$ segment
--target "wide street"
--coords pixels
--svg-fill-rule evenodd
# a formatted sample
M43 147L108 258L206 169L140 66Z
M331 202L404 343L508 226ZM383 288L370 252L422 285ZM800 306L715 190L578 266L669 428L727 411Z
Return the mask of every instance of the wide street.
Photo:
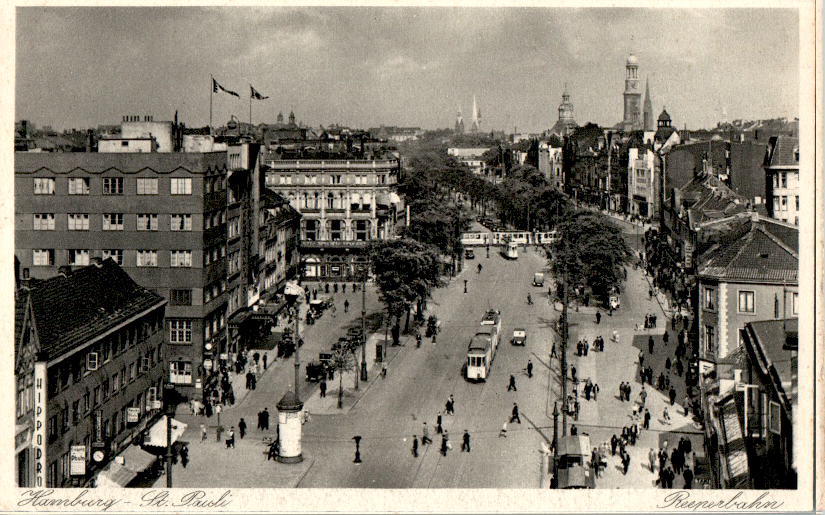
M442 330L434 345L428 337L419 349L411 337L402 337L403 346L390 348L387 378L381 378L378 365L372 367L368 384L353 392L351 376L344 379L347 401L340 413L334 405L339 380L330 381L327 399L319 399L316 383L302 383L302 396L312 417L303 427L303 464L287 465L265 460L263 437L273 435L277 419L275 405L292 382L292 361L278 361L260 379L256 390L246 393L242 381L233 381L240 401L223 411L221 424L228 429L244 417L250 432L231 450L215 440L216 418L194 417L180 407L178 418L190 425L183 439L189 442L191 462L185 470L179 462L174 469L175 486L235 486L425 488L539 488L541 479L541 445L553 440L553 404L560 394L559 361L550 357L551 342L559 337L552 328L559 315L547 298L547 288L552 282L543 253L522 248L516 261L507 261L492 248L489 259L483 249L477 249L475 260L466 260L465 269L444 288L436 290L427 311L442 320ZM630 423L630 403L618 401L616 393L620 381L631 381L634 400L639 390L638 354L651 334L657 342L654 354L646 358L659 373L669 349L661 342L666 319L657 299L648 297L649 284L641 272L630 267L620 310L596 323L594 307L570 308L571 331L568 358L582 380L589 377L602 388L597 401L585 401L581 393L580 420L568 420L598 445ZM669 409L674 423L665 426L660 419L667 395L650 388L648 402L653 418L651 431L643 431L637 447L629 447L632 465L628 474L623 476L615 456L597 486L612 488L653 487L654 477L645 464L648 449L691 433L695 450L702 448L697 433L677 405ZM500 309L502 316L502 339L487 383L466 382L461 374L468 343L486 309ZM316 324L301 330L306 342L301 355L304 364L326 348L360 316L360 294L348 293L349 313L343 313L344 295L337 295L337 314L326 313ZM440 454L440 435L435 434L436 417L451 393L455 399L455 415L442 418L453 447L445 457ZM575 357L575 342L581 335L591 340L600 333L607 340L605 353L590 352L588 357ZM412 455L412 436L420 437L426 420L434 444L420 447L418 458ZM637 332L634 328L648 312L659 315L659 329ZM266 406L272 414L269 433L256 430L256 414ZM514 348L509 342L515 327L528 329L527 346ZM508 421L514 403L518 403L522 424L508 424L507 437L498 436L503 424ZM374 291L367 292L367 314L381 310ZM546 271L545 288L530 285L535 271ZM461 452L462 435L466 429L471 434L471 453ZM361 436L361 464L353 463L356 435ZM209 427L209 440L201 444L198 429L202 423ZM515 375L518 391L506 391L510 375ZM679 402L685 394L680 378L676 380ZM529 358L533 364L533 378L528 378L525 369ZM630 225L622 224L631 242L635 239ZM608 340L613 330L619 333L619 343ZM220 468L215 469L214 453L220 453ZM529 291L535 304L525 302ZM481 274L476 271L477 263L484 265Z

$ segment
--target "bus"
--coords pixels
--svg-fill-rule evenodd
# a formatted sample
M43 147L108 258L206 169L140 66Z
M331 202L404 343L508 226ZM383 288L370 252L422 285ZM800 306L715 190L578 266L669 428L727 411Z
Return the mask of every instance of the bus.
M476 381L482 381L486 380L500 340L501 328L501 321L500 312L493 310L487 310L481 321L481 328L471 339L468 348L465 369L465 376L467 380Z

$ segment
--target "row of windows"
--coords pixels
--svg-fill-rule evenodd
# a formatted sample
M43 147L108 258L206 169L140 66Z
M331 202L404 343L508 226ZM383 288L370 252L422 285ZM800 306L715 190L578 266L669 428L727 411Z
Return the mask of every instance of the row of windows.
M71 231L90 231L90 215L86 213L68 213L67 218L67 228ZM102 231L123 231L125 214L121 213L103 213L102 218ZM159 231L158 214L142 213L136 215L136 231ZM192 231L192 214L171 214L169 226L171 231ZM55 230L55 213L34 213L33 218L33 230Z
M327 220L327 230L328 238L333 241L339 241L344 239L344 235L346 228L346 223L342 220ZM354 220L352 223L353 236L356 241L367 241L370 237L370 233L371 225L369 220ZM320 237L320 220L304 220L304 231L303 239L310 241L317 241Z
M32 266L55 266L56 249L32 249ZM73 266L84 266L89 265L93 251L88 249L67 249L67 264ZM158 250L135 250L136 262L136 267L158 267ZM192 267L192 250L170 250L170 267ZM120 265L123 265L124 249L105 249L101 251L103 259L111 258Z
M336 185L347 184L365 185L370 184L387 184L387 174L367 175L325 174L320 176L320 181L317 175L305 175L301 176L297 174L279 174L276 179L269 181L273 183L277 181L277 185L305 184L305 185L328 184ZM293 176L295 179L293 183Z
M212 299L216 298L223 293L226 289L226 280L218 280L211 284L204 287L204 303L209 303Z
M778 172L773 175L773 188L788 188L788 172ZM794 186L793 181L791 181L791 186ZM795 173L792 175L797 176Z
M102 195L124 195L124 177L103 177L102 182ZM136 191L138 195L159 195L159 178L137 178L136 183ZM91 193L90 178L83 177L81 178L68 178L68 195L87 195ZM169 194L174 195L192 195L192 178L171 178ZM34 178L34 195L54 195L56 191L56 178Z
M789 197L784 195L780 196L773 196L773 208L774 212L788 211L789 205ZM795 197L795 207L796 211L800 211L800 198L797 194Z
M755 292L746 290L738 290L738 312L746 314L755 314ZM716 306L714 302L716 291L714 288L704 287L704 298L703 305L706 310L715 310ZM791 292L792 312L794 316L798 314L798 292ZM779 299L777 296L774 303L775 319L785 315L780 312Z

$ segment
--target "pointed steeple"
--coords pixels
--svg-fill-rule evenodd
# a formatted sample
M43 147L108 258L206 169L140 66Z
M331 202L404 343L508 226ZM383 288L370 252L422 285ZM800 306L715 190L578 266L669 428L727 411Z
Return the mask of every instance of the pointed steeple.
M478 109L475 95L473 95L472 118L472 124L471 128L472 132L478 132L480 129L480 114Z
M643 127L645 131L650 131L654 130L654 122L651 98L650 99L649 82L649 78L646 78L646 85L644 101L643 106Z

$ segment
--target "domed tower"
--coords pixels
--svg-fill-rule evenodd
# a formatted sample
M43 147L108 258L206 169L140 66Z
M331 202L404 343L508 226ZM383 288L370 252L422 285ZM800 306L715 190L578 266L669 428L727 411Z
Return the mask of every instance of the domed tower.
M282 112L279 112L277 116L277 123L279 124L283 124L284 120L284 117Z
M659 126L656 128L671 128L672 122L671 117L663 106L663 110L659 116L657 124Z
M644 101L643 120L643 129L646 131L650 131L654 130L653 123L653 115L652 104L650 96L649 85L649 79L646 79L646 85Z
M628 57L626 63L626 74L624 96L624 107L623 128L626 130L637 130L642 129L641 108L641 92L639 87L638 68L638 59L631 53Z
M562 102L558 108L558 119L565 122L574 121L574 106L570 100L570 95L568 90L567 83L565 83L562 98Z
M289 118L289 124L291 125L295 125L296 118L294 112L292 111L290 111Z

